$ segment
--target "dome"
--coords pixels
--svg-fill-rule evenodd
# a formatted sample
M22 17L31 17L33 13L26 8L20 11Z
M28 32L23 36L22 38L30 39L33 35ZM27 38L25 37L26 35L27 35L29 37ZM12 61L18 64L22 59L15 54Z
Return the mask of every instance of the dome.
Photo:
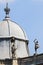
M9 10L8 5L9 4L7 4L5 9L4 9L6 13L5 19L1 22L0 23L0 59L11 58L16 57L17 58L21 58L28 57L29 56L28 47L28 42L27 37L25 33L21 27L16 23L14 21L10 20L9 15L10 8ZM12 43L11 39L12 41L12 36L14 40L13 41ZM12 51L14 52L12 55ZM14 48L13 51L12 48ZM14 43L14 47L13 46ZM2 53L2 51L3 51L3 52Z
M25 33L21 27L16 23L10 20L10 19L6 19L1 22L0 23L0 31L1 29L0 33L0 37L13 37L11 36L18 38L26 40L27 38Z
M8 36L13 37L11 36L18 38L25 39L26 41L26 37L25 33L21 27L16 23L10 20L9 16L10 8L8 8L8 4L7 2L6 7L4 10L6 14L5 19L1 22L0 23L0 31L1 29L0 33L0 37L10 37Z

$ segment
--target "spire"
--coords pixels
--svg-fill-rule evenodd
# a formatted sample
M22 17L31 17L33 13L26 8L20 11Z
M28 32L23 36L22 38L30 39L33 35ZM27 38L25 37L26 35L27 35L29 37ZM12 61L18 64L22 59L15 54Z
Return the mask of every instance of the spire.
M5 18L9 18L10 7L9 9L8 7L8 3L6 3L6 8L4 8L4 10L6 14Z

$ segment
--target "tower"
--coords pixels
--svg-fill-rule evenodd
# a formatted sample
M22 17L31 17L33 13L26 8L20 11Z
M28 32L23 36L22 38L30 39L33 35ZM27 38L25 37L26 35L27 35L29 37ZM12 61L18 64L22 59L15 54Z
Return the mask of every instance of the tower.
M1 22L0 23L0 59L3 59L10 58L8 59L17 58L15 59L27 57L29 56L28 45L28 40L26 35L23 29L16 23L9 19L11 18L9 16L10 8L8 8L8 4L7 2L6 7L4 10L6 14L5 19Z

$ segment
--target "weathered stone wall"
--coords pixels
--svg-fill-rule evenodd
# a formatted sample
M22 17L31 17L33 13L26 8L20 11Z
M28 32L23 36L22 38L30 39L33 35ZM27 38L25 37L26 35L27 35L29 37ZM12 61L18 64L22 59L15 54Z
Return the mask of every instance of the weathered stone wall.
M20 65L43 65L43 54L39 54L37 55L35 57L35 55L27 57L28 58L17 59L19 60L18 63Z
M0 60L0 65L12 65L12 60L11 59L8 59L4 60Z
M43 54L38 54L40 55L34 56L35 55L23 58L15 59L10 59L0 60L0 65L43 65Z

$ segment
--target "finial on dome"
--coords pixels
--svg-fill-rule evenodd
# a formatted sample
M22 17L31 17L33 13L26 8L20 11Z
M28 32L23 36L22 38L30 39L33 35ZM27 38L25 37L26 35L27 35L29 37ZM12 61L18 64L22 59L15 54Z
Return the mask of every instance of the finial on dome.
M6 14L5 18L9 18L10 7L9 9L8 7L8 3L6 3L6 8L4 8L4 10Z

